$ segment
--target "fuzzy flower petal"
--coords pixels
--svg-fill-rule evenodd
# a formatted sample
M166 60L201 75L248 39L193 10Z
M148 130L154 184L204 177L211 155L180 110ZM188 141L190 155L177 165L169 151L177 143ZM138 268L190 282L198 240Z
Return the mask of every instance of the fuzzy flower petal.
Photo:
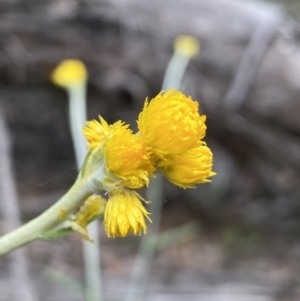
M198 108L198 102L194 101L180 92L174 90L170 90L165 93L160 93L150 102L146 101L143 110L140 114L138 120L138 125L141 137L146 140L153 151L158 157L163 158L169 155L175 155L199 145L199 140L205 136L206 128L205 121L207 116L203 115L199 115Z
M174 184L184 188L191 188L195 186L195 184L210 182L209 178L215 175L216 173L212 171L213 160L213 156L211 150L204 144L200 146L186 151L181 154L170 157L168 160L160 162L160 167L162 167L164 173L167 178Z
M87 139L88 147L91 150L99 146L99 144L103 142L114 133L128 128L128 125L125 125L122 121L118 121L112 125L108 125L108 124L100 115L99 118L100 122L96 120L88 121L87 121L85 126L83 128L83 133Z
M130 233L132 233L139 236L142 232L146 233L147 228L145 218L149 219L149 214L140 201L144 201L140 195L134 191L125 190L120 192L116 192L111 195L106 206L104 218L104 223L106 232L109 237L114 237L119 236L124 237Z
M125 181L124 186L131 188L140 188L148 184L150 175L152 175L154 168L150 158L150 154L149 149L141 137L135 135L127 128L123 127L117 131L109 138L107 140L105 144L105 149L107 170Z

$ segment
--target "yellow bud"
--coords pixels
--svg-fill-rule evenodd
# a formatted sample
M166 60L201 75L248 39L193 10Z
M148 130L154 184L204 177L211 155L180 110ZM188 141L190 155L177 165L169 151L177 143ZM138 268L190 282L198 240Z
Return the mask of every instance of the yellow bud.
M87 71L85 65L79 60L71 59L67 59L69 60L64 60L56 67L52 73L51 78L53 82L54 83L59 86L66 88L71 86L80 84L85 81L86 81L87 77Z
M149 180L149 176L153 174L154 168L150 156L149 150L144 140L139 136L132 134L130 129L124 127L121 128L108 138L105 144L105 150L107 170L125 181L124 186L131 188L140 188L148 184Z
M186 56L191 58L196 56L200 51L200 44L199 40L192 36L186 35L180 35L182 36L178 36L174 41L174 51L182 54Z
M140 188L148 184L149 178L153 173L154 169L151 159L151 153L145 142L141 137L134 134L132 132L129 128L129 126L120 121L117 122L112 125L108 125L104 119L100 117L100 122L95 120L87 122L85 127L83 128L83 132L87 140L89 149L93 150L99 146L102 142L102 147L100 147L105 153L106 167L107 171L124 181L123 186L130 188Z
M161 161L159 165L162 169L166 177L174 184L184 188L192 188L196 184L210 182L209 178L215 175L216 173L212 171L213 159L213 155L210 149L204 144L196 148L193 148L182 153L174 156L169 157L165 162Z
M198 108L198 102L194 101L180 92L174 90L170 90L165 93L162 92L149 102L146 100L143 110L139 115L138 122L138 126L141 136L148 144L154 153L160 158L164 158L169 155L173 155L178 154L188 149L195 147L199 145L199 140L205 136L206 128L205 121L207 116L203 115L199 115Z
M83 133L87 139L88 147L91 151L92 150L99 146L99 144L105 141L105 140L116 132L121 131L128 128L128 125L125 125L123 121L118 121L112 125L108 125L108 124L100 115L99 118L100 122L96 121L98 120L87 121L85 126L83 128Z
M91 222L99 216L103 214L105 209L106 203L106 202L101 196L97 195L93 195L88 198L80 208L75 218L76 223L85 229L90 222Z
M105 229L108 237L114 237L119 236L124 237L130 233L132 233L139 236L142 232L146 233L147 229L145 218L149 219L150 221L149 214L141 202L145 200L138 194L134 191L126 190L122 190L124 191L115 192L111 194L109 199L105 210L104 221Z

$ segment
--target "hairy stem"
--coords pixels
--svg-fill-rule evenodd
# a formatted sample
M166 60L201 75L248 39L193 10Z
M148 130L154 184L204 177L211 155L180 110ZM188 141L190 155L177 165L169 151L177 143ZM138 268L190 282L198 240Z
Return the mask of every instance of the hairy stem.
M94 193L95 187L88 179L81 178L81 174L80 173L77 180L67 193L56 203L43 213L28 223L5 235L0 238L0 256L1 256L11 251L38 239L44 233L51 230L59 225L63 220L63 218L73 213L86 199L88 197Z

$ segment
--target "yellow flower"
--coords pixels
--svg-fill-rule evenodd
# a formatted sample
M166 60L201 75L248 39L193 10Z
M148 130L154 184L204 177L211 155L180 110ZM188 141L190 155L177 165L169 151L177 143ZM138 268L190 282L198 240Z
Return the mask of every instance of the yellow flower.
M174 42L174 51L182 54L186 56L191 58L195 56L199 53L200 49L200 43L195 37L187 35L181 35L177 37Z
M180 154L171 157L165 161L161 161L160 164L166 177L174 184L184 188L192 188L196 184L209 182L209 178L215 175L216 173L212 171L213 160L213 156L211 150L204 144L200 146L186 151Z
M63 60L56 68L53 72L52 75L52 81L59 86L64 87L64 88L69 87L73 85L77 85L87 80L87 73L84 63L79 60L73 59L69 59L67 60Z
M151 176L154 170L151 160L151 153L149 148L141 137L133 134L131 130L128 128L129 126L120 121L117 122L112 125L108 125L106 121L101 117L99 115L100 122L96 121L97 120L88 121L83 129L83 132L87 140L88 148L92 150L99 146L101 143L105 154L106 166L107 171L124 180L123 186L131 188L140 188L148 184L149 180L149 176Z
M199 140L205 136L206 128L205 121L207 116L203 115L199 115L198 108L198 102L194 101L180 92L174 90L170 90L165 93L158 94L150 103L146 100L143 110L139 115L138 121L138 125L141 137L146 140L153 151L158 157L163 158L169 155L174 155L199 145Z
M99 146L99 144L103 142L110 136L115 132L122 131L128 128L128 125L125 125L122 121L118 121L112 125L108 125L108 124L100 115L99 118L100 122L96 121L98 120L87 121L85 126L82 131L86 138L87 139L88 147L90 150L94 149Z
M108 138L105 144L105 150L107 170L125 181L124 186L131 188L140 188L149 183L149 176L153 173L154 169L153 165L150 159L150 153L148 148L142 138L132 133L130 129L123 127L113 133L110 138Z
M146 233L147 228L146 224L145 217L150 221L149 214L140 201L145 201L139 194L134 191L125 190L121 191L112 193L107 203L104 216L104 224L107 235L110 237L120 236L125 237L128 233L132 233L139 236L142 232Z
M88 224L98 217L103 214L105 209L106 203L105 199L98 195L93 195L88 198L80 208L77 214L75 219L76 221L81 227L86 228Z
M69 224L72 230L79 234L81 237L91 242L95 242L94 241L89 235L87 231L87 225L91 222L99 217L104 214L105 206L106 206L106 202L101 196L97 195L93 195L88 198L79 209L75 216L74 220L70 221Z

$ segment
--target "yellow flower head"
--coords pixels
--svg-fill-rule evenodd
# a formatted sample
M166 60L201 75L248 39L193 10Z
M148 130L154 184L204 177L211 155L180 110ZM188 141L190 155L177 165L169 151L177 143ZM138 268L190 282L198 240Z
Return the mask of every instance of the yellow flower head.
M145 217L149 220L149 214L140 201L144 201L142 197L137 193L133 191L125 190L124 191L116 192L111 195L107 203L104 216L104 223L106 232L109 238L110 237L120 236L125 237L128 233L132 233L139 236L142 232L146 233L147 228L146 224Z
M182 153L171 157L168 160L160 162L160 165L163 169L164 173L169 180L174 184L184 188L192 188L196 184L209 182L209 178L215 175L216 173L212 171L213 160L213 156L211 150L204 144L198 147L193 148Z
M128 128L128 125L125 125L122 121L118 121L112 125L108 125L108 123L100 116L99 115L100 122L96 121L98 120L87 121L85 127L83 127L83 133L87 139L88 147L91 151L92 150L99 146L99 144L103 142L110 136L114 133Z
M138 120L138 125L141 137L146 140L153 151L158 157L163 158L166 156L178 154L184 151L199 145L199 140L205 136L206 128L205 121L207 116L203 115L199 115L198 108L198 102L194 101L180 92L174 90L170 90L165 93L158 94L150 103L146 100L143 110L140 114Z
M81 227L86 228L88 224L98 217L104 213L106 202L101 196L97 195L93 195L88 198L81 207L76 215L76 221Z
M200 49L200 43L195 37L187 35L181 35L177 37L174 42L174 51L182 54L186 56L191 58L195 56L199 53Z
M123 127L113 133L110 138L108 138L105 144L105 150L107 170L125 181L124 186L131 188L140 188L149 183L149 176L153 173L154 169L153 165L150 159L150 152L145 142L139 136L132 134L130 129Z
M70 86L77 85L87 80L87 71L84 64L79 60L71 59L67 59L69 60L63 60L54 70L51 77L52 77L52 81L57 85L65 88Z

